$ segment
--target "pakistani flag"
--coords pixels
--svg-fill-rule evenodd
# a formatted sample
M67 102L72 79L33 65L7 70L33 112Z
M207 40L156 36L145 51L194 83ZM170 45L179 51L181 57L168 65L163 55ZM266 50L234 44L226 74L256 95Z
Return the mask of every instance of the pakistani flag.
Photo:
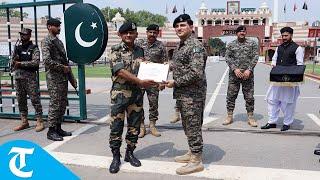
M82 64L90 63L100 58L104 52L107 44L108 36L107 24L106 23L103 15L99 9L93 5L84 3L79 3L73 5L66 10L64 14L65 30L65 34L67 54L68 58L72 61L77 63Z

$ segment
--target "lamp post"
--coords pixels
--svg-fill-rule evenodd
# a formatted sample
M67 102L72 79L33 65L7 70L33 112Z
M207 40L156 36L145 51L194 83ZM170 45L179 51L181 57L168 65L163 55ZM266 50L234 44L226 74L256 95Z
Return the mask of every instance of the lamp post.
M317 46L317 37L318 29L315 30L314 44L314 60L316 60ZM319 30L320 30L320 29L319 28Z

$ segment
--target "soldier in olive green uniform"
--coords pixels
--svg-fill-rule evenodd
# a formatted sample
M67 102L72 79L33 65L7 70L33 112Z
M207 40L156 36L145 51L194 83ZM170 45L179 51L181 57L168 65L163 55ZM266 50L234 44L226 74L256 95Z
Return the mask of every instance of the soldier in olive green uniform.
M176 18L173 24L177 35L180 38L180 42L178 46L174 51L173 56L173 80L168 80L166 87L174 87L174 97L177 101L178 107L181 113L181 117L183 128L188 140L189 150L185 155L175 157L175 162L188 163L188 164L177 169L176 172L181 175L197 172L204 170L204 167L202 163L202 157L203 145L202 132L203 114L205 102L207 85L205 71L207 55L206 51L202 43L192 36L193 21L191 20L190 16L186 14L182 14Z
M77 82L73 75L67 59L66 54L62 41L58 39L57 35L60 33L60 26L61 22L57 19L52 19L47 20L47 26L49 33L42 41L42 54L45 67L48 91L50 98L48 117L49 129L47 134L47 138L54 141L62 141L64 136L72 136L71 132L67 132L61 129L61 125L66 108L67 104L68 80L69 80L73 87L77 87Z
M253 116L254 106L254 74L253 76L254 68L259 58L258 51L258 45L253 41L245 37L246 33L246 29L245 26L239 26L236 31L237 33L237 39L229 43L227 47L226 54L226 61L230 69L229 72L229 79L227 97L227 117L223 124L224 125L230 125L233 121L233 113L235 106L235 102L238 95L240 89L240 85L242 85L242 90L246 104L246 108L248 116L248 124L253 127L257 127L257 124Z
M37 45L35 45L30 41L32 29L23 28L20 33L20 37L22 44L17 46L13 55L13 59L12 64L15 71L15 82L16 92L20 114L22 122L20 125L14 128L15 131L19 131L30 127L27 118L28 112L27 95L29 96L34 107L37 121L36 130L38 132L43 130L44 126L42 118L42 108L37 78L38 78L37 71L39 69L40 57L40 53Z
M112 73L112 83L113 81L111 92L111 116L110 129L111 129L109 141L113 156L113 160L109 169L110 173L117 173L120 169L119 167L121 163L120 158L120 148L122 140L122 136L124 125L125 115L127 118L127 132L126 137L127 147L124 161L130 162L131 165L137 167L141 166L141 162L132 154L136 146L140 129L140 125L143 117L143 98L141 88L147 88L158 84L151 80L141 80L136 77L138 73L140 62L144 60L144 56L143 49L140 47L135 45L134 42L138 34L137 29L134 23L128 22L122 25L119 29L118 35L122 39L121 43L116 45L111 48L110 61L110 66Z
M166 51L164 45L161 41L157 40L157 37L159 33L159 26L155 24L151 24L146 28L147 39L141 39L137 40L136 44L144 49L144 56L146 61L156 63L164 63L167 61L166 56ZM161 136L161 135L156 128L155 125L158 118L159 113L158 112L158 105L159 91L158 87L152 87L144 89L143 90L143 96L146 91L149 102L149 112L150 130L151 134L157 137ZM144 121L142 121L140 129L140 132L139 137L141 138L145 136L146 132Z

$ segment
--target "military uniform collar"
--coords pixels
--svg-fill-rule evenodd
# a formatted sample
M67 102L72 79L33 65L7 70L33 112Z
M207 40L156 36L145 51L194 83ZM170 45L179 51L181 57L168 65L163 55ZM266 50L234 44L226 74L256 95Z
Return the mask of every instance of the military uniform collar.
M59 38L58 37L53 35L50 33L48 33L48 37L52 40Z
M129 48L122 40L121 43L120 42L122 49L129 51ZM133 50L135 50L138 46L134 43Z
M140 43L144 46L152 47L153 46L158 45L160 41L156 39L155 42L154 42L151 44L150 45L147 38L143 38L145 39L140 39Z
M193 38L191 34L183 41L180 41L180 47L187 44L191 42L192 38Z
M151 47L156 45L160 42L156 39L152 44L149 44L148 40L146 40L147 43L149 47Z
M240 42L238 38L236 39L237 43L244 43L248 42L248 38L247 40L246 36L243 42Z

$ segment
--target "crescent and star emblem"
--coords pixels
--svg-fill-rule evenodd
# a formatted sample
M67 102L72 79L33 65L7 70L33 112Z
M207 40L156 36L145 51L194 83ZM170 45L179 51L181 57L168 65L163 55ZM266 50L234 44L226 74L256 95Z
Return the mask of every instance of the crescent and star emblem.
M80 30L81 26L83 23L82 21L81 23L79 23L75 30L75 38L76 40L81 46L86 47L90 47L92 46L97 42L98 38L97 38L94 40L90 42L85 41L81 38L80 34ZM97 27L96 23L94 23L92 22L91 26L93 29L97 28Z

